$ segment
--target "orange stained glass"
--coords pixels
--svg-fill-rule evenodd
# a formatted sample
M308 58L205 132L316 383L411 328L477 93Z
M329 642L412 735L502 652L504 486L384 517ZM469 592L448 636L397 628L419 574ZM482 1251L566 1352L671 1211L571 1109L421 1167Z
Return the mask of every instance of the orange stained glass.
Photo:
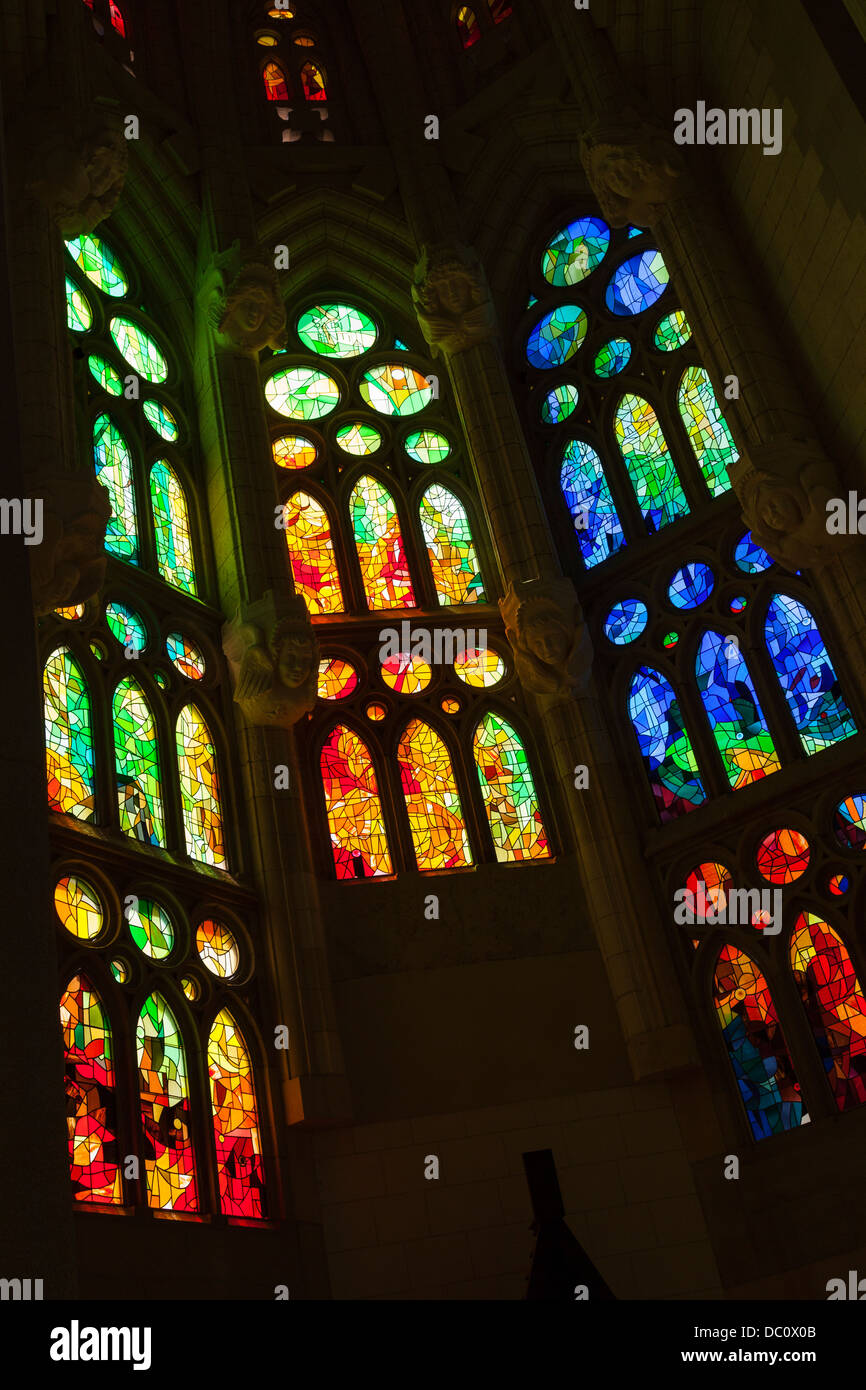
M481 30L476 16L473 10L467 6L462 6L458 9L456 20L459 35L463 47L468 48L474 45L481 37Z
M118 1165L118 1141L112 1036L109 1022L98 995L88 979L82 973L71 980L60 1001L60 1016L63 1034L65 1062L66 1118L70 1172L75 1200L117 1205L122 1204L121 1174Z
M267 99L273 102L286 102L290 100L288 88L285 76L279 65L273 61L265 65L262 75Z
M285 435L273 441L272 447L275 464L287 469L303 469L311 466L316 461L317 451L315 444L304 436L294 435Z
M808 911L798 915L790 947L791 965L838 1110L848 1110L866 1102L866 1001L847 948L832 927L817 914Z
M347 726L337 725L328 734L323 745L320 764L336 873L339 879L362 878L390 874L392 869L376 776L367 747L358 735Z
M402 786L419 870L450 869L472 865L472 857L449 753L440 736L423 721L416 719L410 722L399 741L398 752Z
M55 614L67 620L71 621L79 619L84 615L85 609L84 604L79 604L69 607L61 607L54 610Z
M388 711L386 706L377 701L370 701L365 707L365 712L368 718L376 723L386 719Z
M313 614L335 613L343 611L343 597L331 537L330 520L324 507L310 494L299 490L289 498L283 510L283 520L293 573L296 591L302 594Z
M453 697L446 697L441 702L441 708L446 714L453 715L459 713L460 709L460 704L459 700Z
M402 652L383 661L381 665L381 673L384 683L399 693L410 695L420 693L428 686L432 677L432 667L419 657Z
M317 694L318 698L331 700L345 698L357 688L358 677L354 667L342 658L334 657L321 660L319 666Z
M182 709L177 720L176 741L183 819L187 851L192 859L220 868L226 868L226 859L215 748L206 722L195 705L189 704Z
M55 887L54 902L59 919L66 930L83 941L93 940L101 932L104 920L103 908L97 893L86 881L75 876L68 876L60 879Z
M440 485L434 484L427 489L420 503L419 514L438 599L443 605L486 601L477 556L466 511L454 494Z
M360 478L352 492L349 504L353 531L365 594L370 608L415 607L415 598L405 552L397 509L392 494L374 477L368 475Z
M488 711L477 725L474 740L474 756L497 859L502 862L549 858L550 852L527 757L522 741L511 725L498 714Z
M209 1035L207 1055L211 1092L213 1123L220 1191L220 1209L227 1216L261 1219L265 1214L264 1194L265 1186L253 1074L248 1050L241 1032L229 1011L223 1009L216 1016Z
M300 75L305 100L323 102L327 100L327 94L325 82L325 76L322 70L313 62L308 62L302 67Z
M157 992L145 999L137 1024L136 1035L142 1124L145 1137L144 1153L149 1205L154 1208L191 1212L198 1212L198 1204L185 1052L178 1024L165 999Z

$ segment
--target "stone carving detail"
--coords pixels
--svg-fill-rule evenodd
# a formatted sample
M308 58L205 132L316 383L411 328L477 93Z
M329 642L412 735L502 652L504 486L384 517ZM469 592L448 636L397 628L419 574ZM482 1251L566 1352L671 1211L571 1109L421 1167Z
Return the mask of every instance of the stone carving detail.
M255 357L262 348L281 349L286 345L286 315L277 272L265 253L257 251L243 252L237 240L227 252L215 254L202 277L197 298L220 348Z
M128 166L128 145L119 123L112 123L104 118L76 132L74 121L71 129L54 121L30 144L36 176L25 181L25 189L51 212L62 235L67 238L90 232L112 212L122 192Z
M572 582L567 579L545 582L538 579L509 584L505 598L498 603L506 628L506 636L511 646L518 676L524 689L540 695L564 695L572 697L587 687L591 669L592 647Z
M743 507L743 521L750 527L754 539L777 561L791 570L816 567L832 562L838 556L841 547L852 542L854 535L828 533L828 501L843 494L833 466L815 439L779 436L767 443L751 446L729 469L732 484Z
M681 156L670 135L645 121L635 111L625 111L621 117L598 121L582 136L580 148L581 159L588 179L605 219L615 228L631 224L641 227L652 227L673 196L683 168Z
M42 534L40 543L27 547L29 552L33 603L36 614L41 617L57 608L83 603L100 589L104 581L107 557L104 546L105 531L112 512L108 490L89 474L58 474L31 481L26 489L28 498L42 500Z
M417 318L426 342L436 355L457 353L489 339L495 331L495 318L489 290L480 260L475 252L466 245L425 245L415 270L412 296Z
M299 595L277 599L271 590L261 600L241 607L233 621L223 626L223 646L234 680L234 701L239 704L250 723L290 728L315 705L319 656L317 640L303 599Z

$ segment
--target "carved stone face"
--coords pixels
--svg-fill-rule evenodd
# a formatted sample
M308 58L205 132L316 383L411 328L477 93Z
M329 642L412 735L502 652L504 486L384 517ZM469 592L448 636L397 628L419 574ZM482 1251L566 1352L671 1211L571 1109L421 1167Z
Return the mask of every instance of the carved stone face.
M310 675L314 657L313 644L310 637L302 633L285 635L280 645L277 660L279 677L283 685L293 689L302 686Z
M232 338L244 338L259 331L264 324L270 310L270 300L266 291L260 286L248 285L238 289L228 300L220 327L222 331Z
M555 667L563 664L568 654L571 643L569 634L560 622L552 616L542 616L538 615L526 628L523 635L524 644L543 662Z
M752 482L748 489L747 500L747 509L752 516L771 531L793 533L803 522L803 511L800 500L791 488L769 474L759 474Z

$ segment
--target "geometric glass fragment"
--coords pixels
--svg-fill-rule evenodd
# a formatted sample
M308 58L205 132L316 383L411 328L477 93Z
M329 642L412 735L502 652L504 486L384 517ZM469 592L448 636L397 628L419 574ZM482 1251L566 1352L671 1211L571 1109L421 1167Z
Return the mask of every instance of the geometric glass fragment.
M337 879L364 878L391 874L392 869L376 776L367 747L355 732L347 726L337 725L326 735L321 751L321 773Z
M121 832L147 844L161 846L165 844L162 794L155 722L145 695L132 677L126 677L119 682L114 694L112 707L117 789Z
M626 543L622 528L601 460L595 449L582 440L574 439L566 445L562 455L561 484L564 497L572 518L578 543L585 565L591 567L607 559Z
M168 1004L160 994L154 992L145 1000L137 1023L136 1034L142 1124L145 1136L145 1164L149 1205L156 1209L195 1212L198 1207L186 1062L183 1043L177 1022Z
M67 328L77 332L85 332L92 326L92 314L86 297L73 281L67 278L65 282L67 305Z
M637 314L652 306L661 296L668 284L669 275L660 252L654 249L649 249L624 261L614 273L605 292L606 307L613 313L621 316Z
M737 567L746 573L752 574L761 572L772 566L774 562L767 552L753 540L751 531L746 531L738 541L734 550L734 560Z
M550 284L559 287L574 285L587 277L601 261L606 253L610 242L610 232L606 223L596 217L584 217L570 223L557 232L543 252L541 266L544 277Z
M419 515L439 603L456 604L485 601L485 594L477 556L466 511L457 497L446 488L434 483L424 493L420 503Z
M418 870L447 870L470 865L472 858L449 753L439 735L422 720L412 719L400 739L397 754L402 786L415 852Z
M692 562L677 571L671 581L668 591L668 597L672 606L683 610L697 608L712 594L714 582L712 571L707 565L701 562Z
M226 868L226 860L220 797L220 786L214 745L206 722L196 706L190 703L180 711L176 726L176 744L183 819L187 852L192 859L219 868Z
M697 656L696 671L698 687L710 725L731 786L738 789L761 779L779 769L780 763L744 657L736 643L713 631L707 631L702 637Z
M560 305L542 317L530 332L526 346L526 356L530 366L546 370L561 366L577 353L586 336L588 321L585 312L576 305Z
M531 770L522 740L508 721L489 710L477 724L473 742L474 757L497 861L509 862L550 858L550 850L538 803Z
M94 773L90 699L83 671L68 649L60 646L46 660L43 677L47 786L49 807L85 821L92 820L94 812Z
M834 832L839 843L845 848L863 851L866 847L866 794L851 794L835 808L833 823Z
M628 702L629 714L637 737L661 823L666 823L694 809L705 801L706 795L689 735L683 721L678 700L670 683L660 672L642 666L633 677Z
M293 573L296 592L303 596L312 614L332 613L342 611L343 601L337 565L332 546L330 522L327 512L314 496L299 490L287 500L283 510L286 537Z
M787 595L775 594L769 604L765 629L768 650L805 752L810 756L857 733L857 728L843 697L834 668L814 618L802 603Z
M730 489L728 467L739 459L739 454L721 410L708 374L702 367L690 366L683 372L677 398L681 417L688 433L691 445L711 495L715 498Z

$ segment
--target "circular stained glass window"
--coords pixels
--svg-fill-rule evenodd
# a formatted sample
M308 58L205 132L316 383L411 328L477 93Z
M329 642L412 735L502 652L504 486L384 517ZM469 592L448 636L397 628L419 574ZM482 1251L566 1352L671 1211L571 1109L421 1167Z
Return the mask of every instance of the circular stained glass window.
M131 896L124 901L124 914L128 923L131 936L136 946L147 956L153 959L160 960L167 958L172 952L175 942L174 928L168 914L160 904L149 898Z
M433 431L419 431L411 434L406 438L404 446L407 455L416 462L427 465L433 465L441 463L451 453L451 446L449 441L443 434Z
M365 708L365 712L368 718L375 722L379 722L385 719L387 715L387 707L379 702L375 701L370 701Z
M207 919L199 925L196 935L196 947L201 960L210 973L222 979L230 979L237 973L240 959L238 947L234 935L225 924L213 919Z
M810 856L810 846L805 836L792 828L780 828L771 832L760 841L756 853L758 870L767 882L779 885L789 884L801 877L808 867Z
M480 688L489 688L499 683L505 677L506 669L504 661L492 648L469 649L454 659L454 670L459 679L471 687Z
M734 560L737 566L741 571L751 574L762 572L772 566L774 562L767 552L753 540L751 531L747 531L737 543L734 550Z
M119 958L115 958L110 961L109 967L113 977L117 982L122 984L127 982L130 976L129 968L123 960Z
M679 636L676 631L671 631L666 633L663 639L663 645L665 649L672 649L678 644Z
M297 435L285 435L273 441L272 448L275 463L281 467L288 469L303 469L309 467L315 462L317 455L317 449L314 443L303 436Z
M604 630L606 636L614 645L626 645L639 637L646 627L648 619L648 610L645 602L635 598L627 598L616 604L610 611L605 621Z
M409 416L425 408L433 398L432 387L423 375L408 365L397 363L377 366L365 373L359 384L359 391L364 402L378 413L393 416Z
M123 384L119 374L111 364L100 355L93 354L88 357L88 367L92 376L106 392L114 396L120 396L123 392Z
M181 978L181 987L186 998L191 1002L196 1002L200 996L200 988L198 982L189 976Z
M358 678L356 670L349 662L337 657L322 659L319 664L317 694L320 699L334 700L348 697L357 688Z
M104 913L98 894L85 880L75 876L60 878L55 888L54 903L61 925L74 936L83 941L92 941L101 933L104 920Z
M860 850L866 849L866 794L851 794L837 806L834 813L834 829L838 842L846 848Z
M572 222L557 232L543 253L541 263L542 274L549 284L559 287L571 286L578 283L587 277L602 260L610 244L610 232L606 223L596 217L585 217Z
M668 598L672 605L679 609L693 609L705 602L712 592L714 581L711 569L703 562L693 562L683 567L674 574L668 590Z
M307 348L323 356L339 358L352 358L360 355L374 346L378 335L375 322L355 306L339 303L314 306L301 315L298 324L298 336Z
M82 235L66 242L67 249L75 262L88 279L109 297L121 298L125 296L129 288L128 280L115 254L103 239L90 235Z
M621 338L615 338L603 345L597 354L593 364L596 375L602 378L610 378L620 373L627 365L631 356L631 345L627 339Z
M179 430L175 417L162 403L152 399L147 399L142 402L143 413L151 426L159 436L169 442L176 442L179 436Z
M335 437L337 445L346 453L356 456L370 455L377 451L381 444L381 434L372 426L362 422L354 422L341 426L337 431Z
M848 892L849 886L849 879L847 875L840 872L830 874L827 884L830 893L835 896L843 896Z
M570 416L577 407L579 400L579 392L577 387L571 383L563 383L553 388L544 398L540 408L540 415L543 423L552 425L559 424Z
M340 399L339 389L335 381L324 373L305 367L293 367L276 372L265 384L264 391L267 401L277 413L289 419L310 420L322 418L334 410Z
M560 305L542 318L530 332L526 347L526 357L531 366L545 370L560 367L577 353L585 338L587 330L587 316L582 309L574 305Z
M628 258L615 271L605 291L605 304L610 311L619 316L635 315L644 311L656 302L667 287L669 275L660 252L655 249L648 249L642 253Z
M709 861L702 863L687 876L685 886L687 894L683 904L690 915L699 923L714 924L713 917L727 912L728 897L733 887L733 878L727 867L718 862Z
M136 612L124 605L116 602L110 602L106 605L105 614L107 623L113 635L122 646L141 652L147 647L147 632L144 622Z
M141 377L153 384L160 384L168 378L168 365L165 357L151 335L146 332L139 324L124 316L115 316L110 320L109 331L119 352Z
M748 604L748 599L746 596L738 595L731 600L729 606L731 612L738 615L744 611Z
M453 697L445 697L441 702L441 709L447 714L453 715L459 713L460 709L460 704L459 700Z
M179 632L171 632L166 639L166 652L175 668L187 679L196 680L203 679L206 673L204 657L196 645Z
M680 310L676 310L662 318L657 326L654 336L654 346L661 351L672 351L686 344L691 336L691 330L684 313Z
M418 657L405 653L400 653L381 662L381 673L384 683L400 694L413 695L421 692L428 686L432 677L432 670L429 664Z

